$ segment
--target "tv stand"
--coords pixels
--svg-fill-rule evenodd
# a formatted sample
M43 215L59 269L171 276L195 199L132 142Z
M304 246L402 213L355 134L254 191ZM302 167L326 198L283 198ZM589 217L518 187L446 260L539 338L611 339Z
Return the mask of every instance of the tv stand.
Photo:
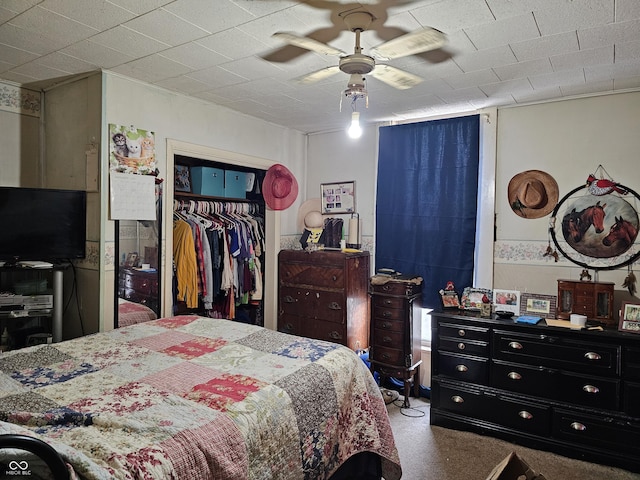
M0 268L0 293L14 293L15 295L8 294L0 295L0 318L1 334L5 327L11 332L12 322L21 319L45 317L51 318L51 336L54 343L62 341L63 311L64 299L63 295L64 275L64 270L69 265L61 264L32 267L28 267L17 264L5 265ZM42 278L47 273L51 273L52 287L41 295L40 292L28 292L23 295L13 291L14 286L10 284L11 281ZM52 302L40 299L48 295L52 295ZM28 303L34 301L43 303L34 305Z

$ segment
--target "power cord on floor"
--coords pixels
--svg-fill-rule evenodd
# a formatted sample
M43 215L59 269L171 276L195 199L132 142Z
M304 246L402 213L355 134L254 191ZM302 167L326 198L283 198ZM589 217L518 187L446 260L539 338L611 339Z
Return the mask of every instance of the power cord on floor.
M381 387L380 389L381 393L386 405L392 404L400 409L401 414L409 417L416 418L424 417L425 413L422 408L410 407L405 406L405 402L398 392L394 390Z

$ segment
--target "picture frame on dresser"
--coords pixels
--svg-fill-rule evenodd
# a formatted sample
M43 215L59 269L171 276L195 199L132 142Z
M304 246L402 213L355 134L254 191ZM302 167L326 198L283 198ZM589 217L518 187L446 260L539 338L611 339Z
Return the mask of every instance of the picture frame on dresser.
M461 303L461 307L465 310L480 311L483 297L486 295L488 299L492 300L492 290L485 288L465 287L462 294Z
M520 291L499 289L493 289L493 295L492 302L495 309L499 310L512 312L517 315L520 309Z
M556 318L556 310L557 296L549 295L526 293L522 293L520 299L520 315L537 315L548 319L552 319Z
M621 313L618 328L619 331L624 332L640 334L640 304L629 302L623 302L621 308Z

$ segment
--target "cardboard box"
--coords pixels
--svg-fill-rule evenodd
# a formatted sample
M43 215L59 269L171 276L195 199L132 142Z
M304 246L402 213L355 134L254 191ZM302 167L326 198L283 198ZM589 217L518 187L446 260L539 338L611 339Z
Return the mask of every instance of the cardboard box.
M198 166L198 167L191 167L191 175L192 193L204 195L224 197L225 187L225 175L222 169Z
M243 172L229 170L225 170L224 196L228 198L246 199L246 174Z
M514 452L513 452L497 465L489 475L486 480L520 480L524 479L529 480L546 480L542 474L538 474L522 459Z

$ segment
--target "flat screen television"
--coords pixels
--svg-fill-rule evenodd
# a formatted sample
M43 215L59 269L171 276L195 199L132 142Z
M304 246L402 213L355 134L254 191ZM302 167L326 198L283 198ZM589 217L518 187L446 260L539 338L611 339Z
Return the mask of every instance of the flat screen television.
M38 260L56 263L63 261L85 257L86 229L86 191L35 188L0 187L0 224L2 228L0 235L0 261L7 263L28 260Z

